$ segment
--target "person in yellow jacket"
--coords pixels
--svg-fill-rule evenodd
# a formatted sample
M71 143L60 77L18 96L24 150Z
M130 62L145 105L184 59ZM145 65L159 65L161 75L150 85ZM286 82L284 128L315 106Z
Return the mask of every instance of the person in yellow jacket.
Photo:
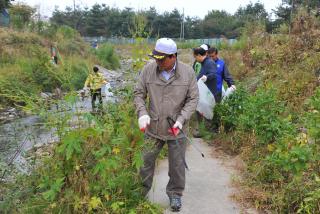
M96 66L94 66L93 69L94 73L90 73L85 82L84 89L84 90L88 90L86 89L90 88L91 98L92 109L94 112L96 105L95 107L95 102L98 95L99 102L100 106L99 104L100 109L102 106L102 100L101 89L103 85L107 83L102 74L98 72L99 70L100 69Z

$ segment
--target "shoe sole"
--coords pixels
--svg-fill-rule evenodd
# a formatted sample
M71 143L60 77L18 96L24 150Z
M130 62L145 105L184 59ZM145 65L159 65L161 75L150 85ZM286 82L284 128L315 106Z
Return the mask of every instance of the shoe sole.
M171 208L171 211L174 212L179 212L181 208Z

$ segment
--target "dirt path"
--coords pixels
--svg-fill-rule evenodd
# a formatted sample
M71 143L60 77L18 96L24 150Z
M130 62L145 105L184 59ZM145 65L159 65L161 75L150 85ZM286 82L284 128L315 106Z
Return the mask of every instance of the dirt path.
M210 147L200 139L193 139L193 143L204 153L205 158L202 158L198 151L196 151L193 147L189 146L186 155L186 159L190 170L186 172L186 186L183 198L182 199L182 207L181 214L225 214L248 213L256 213L251 211L241 209L230 197L235 190L230 185L232 173L230 170L222 165L222 161L212 155L212 147ZM166 185L168 181L168 160L163 160L158 163L155 174L154 181L154 185L148 196L150 201L157 203L164 207L166 209L164 213L171 213L169 206L169 201L165 191Z

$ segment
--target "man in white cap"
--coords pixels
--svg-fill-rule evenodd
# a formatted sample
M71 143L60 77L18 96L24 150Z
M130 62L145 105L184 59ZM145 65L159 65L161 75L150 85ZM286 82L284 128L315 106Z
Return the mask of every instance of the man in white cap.
M140 77L134 91L134 100L139 119L138 120L140 130L144 131L146 135L145 143L147 148L143 155L144 164L140 171L145 194L149 191L152 185L156 158L166 142L168 146L169 172L170 178L166 188L166 192L169 197L172 211L180 211L181 207L181 198L185 185L185 170L186 164L185 160L186 142L185 136L180 130L186 131L188 121L195 110L199 99L199 94L195 75L191 67L177 60L177 48L176 44L172 39L166 38L160 38L156 43L154 50L148 55L156 60L146 65L140 75ZM145 101L148 97L148 102Z

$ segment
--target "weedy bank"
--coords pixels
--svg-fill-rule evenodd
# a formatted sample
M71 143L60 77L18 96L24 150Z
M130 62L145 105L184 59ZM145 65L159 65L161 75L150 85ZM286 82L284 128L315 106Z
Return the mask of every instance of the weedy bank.
M242 189L237 196L239 200L250 202L256 207L263 210L269 210L276 213L316 213L320 211L319 160L319 111L320 106L319 71L320 43L319 18L314 17L301 10L294 22L290 34L283 32L284 26L280 28L278 33L272 35L268 34L258 25L252 26L246 30L240 40L241 44L236 44L236 50L241 50L240 54L234 50L225 51L225 55L231 63L230 68L236 78L240 80L239 87L236 93L214 109L215 119L220 122L220 134L215 137L214 141L227 151L233 154L239 154L246 163L245 169L242 173L242 178L238 181L241 185Z

